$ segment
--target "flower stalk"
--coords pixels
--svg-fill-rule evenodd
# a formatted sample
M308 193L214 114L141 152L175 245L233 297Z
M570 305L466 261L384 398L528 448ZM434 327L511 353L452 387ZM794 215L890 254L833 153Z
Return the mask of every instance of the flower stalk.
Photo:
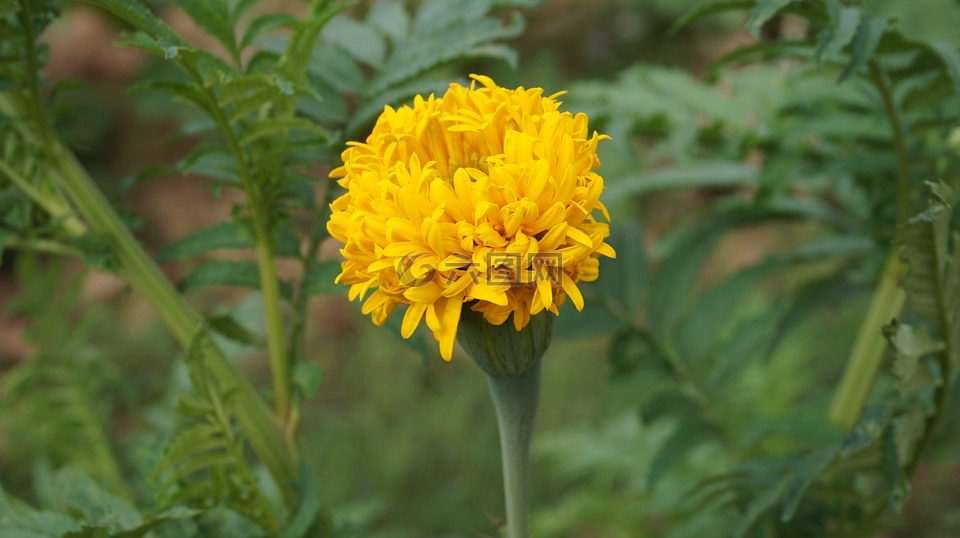
M533 317L522 330L516 330L512 323L494 325L485 320L481 313L465 308L462 317L458 339L485 373L496 413L500 438L508 538L527 538L529 449L539 400L541 359L552 339L553 316L547 312Z
M541 361L538 360L530 369L519 375L494 376L486 373L487 381L496 412L499 431L506 512L507 534L508 538L526 538L528 534L527 518L528 512L528 486L529 450L539 398Z

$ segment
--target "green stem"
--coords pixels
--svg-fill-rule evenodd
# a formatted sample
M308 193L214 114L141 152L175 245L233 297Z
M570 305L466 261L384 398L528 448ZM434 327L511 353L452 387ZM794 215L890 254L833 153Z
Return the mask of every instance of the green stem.
M500 436L507 523L508 538L527 538L528 488L528 473L529 451L539 397L541 360L522 374L497 376L486 374L489 387L496 411Z
M171 284L133 236L107 200L79 164L72 153L58 139L51 137L47 146L51 164L62 186L94 231L107 237L112 242L126 281L154 307L176 340L185 347L190 345L200 319L186 304ZM226 392L232 392L238 423L258 456L272 474L290 507L296 502L294 465L286 453L265 405L249 382L223 354L217 347L210 345L208 349L207 364L224 386Z
M901 313L907 296L899 284L906 269L896 254L892 254L887 262L882 273L860 328L829 410L828 417L830 422L848 431L855 425L866 403L881 365L886 343L882 335L882 327Z
M303 286L316 264L320 246L327 234L324 224L329 217L329 210L325 204L318 216L318 221L315 223L306 254L302 259L302 273L300 281L300 286L293 301L288 363L291 367L304 359L304 350L306 346L306 338L307 310L309 295ZM291 399L290 414L285 431L288 447L298 448L296 442L301 421L300 400L298 393L294 391Z
M238 168L254 225L255 247L262 294L269 358L272 374L273 394L277 414L284 427L289 419L291 395L290 370L286 348L286 338L281 303L281 295L276 270L273 243L266 215L263 209L263 199L260 188L252 174L245 154L238 141L235 133L212 91L204 83L202 75L193 65L181 61L181 66L202 90L207 106L207 111L216 124ZM293 453L293 446L287 448Z
M27 82L27 90L29 94L28 104L30 108L30 112L33 117L38 119L46 117L43 111L42 105L43 101L41 96L39 74L39 62L35 42L37 37L34 31L34 23L30 0L20 0L21 9L19 13L20 24L24 39L24 49L25 71ZM46 121L37 121L44 135L51 129Z
M903 224L910 218L910 198L909 184L910 180L909 159L906 143L906 136L902 118L894 99L889 78L885 71L881 68L877 62L873 61L870 65L870 72L876 86L880 93L883 103L885 113L890 123L897 160L896 184L897 204L897 224Z
M276 411L281 423L285 424L289 420L290 404L290 369L286 349L286 340L281 304L281 297L275 263L272 241L262 220L257 220L256 251L264 304L264 312L268 344L268 351L272 372L273 392ZM252 204L258 204L255 200Z
M46 254L76 258L82 260L85 258L85 252L56 241L40 239L21 239L16 237L11 239L8 238L4 240L4 248L8 248L12 250L29 251Z

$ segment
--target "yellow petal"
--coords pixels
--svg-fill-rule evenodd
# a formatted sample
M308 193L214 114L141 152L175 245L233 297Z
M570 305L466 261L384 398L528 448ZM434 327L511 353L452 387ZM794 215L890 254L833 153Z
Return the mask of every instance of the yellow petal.
M582 295L575 282L566 273L562 273L562 279L561 283L564 291L573 302L578 311L582 311L584 306L584 300Z
M610 245L606 243L602 243L596 250L597 253L601 254L610 258L616 258L616 253L614 249Z
M441 356L447 361L451 360L458 325L463 303L461 297L453 297L443 301L441 317L441 329L438 336L440 347Z
M566 236L571 239L587 247L593 248L593 242L587 234L580 230L576 228L572 227L568 227L566 231Z
M492 286L485 281L481 280L471 286L467 296L478 300L486 301L495 305L506 306L509 302L505 291L510 288L506 286Z
M427 304L434 303L442 295L443 289L439 285L434 282L430 282L421 286L408 288L403 293L404 297L415 303L423 303Z
M409 338L414 332L419 325L422 318L427 308L427 305L422 303L415 303L410 305L409 305L403 319L401 329L401 336L405 339Z
M537 283L537 291L542 308L547 308L552 304L553 300L552 284L547 280L539 280Z

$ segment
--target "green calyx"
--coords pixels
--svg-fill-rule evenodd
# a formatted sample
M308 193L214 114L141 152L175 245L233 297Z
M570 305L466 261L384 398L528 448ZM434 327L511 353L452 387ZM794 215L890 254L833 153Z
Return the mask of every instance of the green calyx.
M481 368L488 374L496 377L521 375L537 364L549 346L552 338L554 316L545 311L531 317L529 323L518 332L510 320L500 325L494 325L486 321L481 313L464 307L458 329L458 341Z

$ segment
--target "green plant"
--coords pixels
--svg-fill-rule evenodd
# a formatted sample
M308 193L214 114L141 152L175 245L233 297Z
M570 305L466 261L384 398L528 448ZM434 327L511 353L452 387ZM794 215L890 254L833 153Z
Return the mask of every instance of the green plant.
M3 375L1 529L39 536L435 536L451 532L496 533L495 447L472 441L477 428L492 428L481 389L455 366L393 369L395 342L371 333L318 343L317 349L351 355L346 373L324 388L330 398L311 408L322 376L307 345L309 298L334 292L338 261L319 261L327 204L336 190L313 178L335 164L344 139L361 139L382 106L445 87L458 63L486 59L515 61L506 41L524 30L517 8L533 7L533 1L310 2L301 18L269 11L257 1L172 2L219 44L220 55L186 43L139 1L89 0L127 26L126 44L154 54L166 75L134 85L180 107L190 151L169 170L209 179L214 189L241 192L233 218L146 254L118 203L105 195L65 142L62 112L69 87L48 85L39 74L46 54L40 35L61 9L58 0L19 0L0 4L0 249L15 251L19 297L8 308L27 318L36 353ZM556 344L543 360L565 361L571 371L545 368L544 387L571 397L544 407L534 447L534 536L855 536L956 534L956 515L924 507L917 475L937 475L954 461L944 448L955 439L956 315L957 141L960 57L954 45L930 40L865 7L833 0L746 0L706 4L676 25L716 14L744 17L752 37L699 77L665 66L638 64L609 79L570 83L565 106L589 113L592 127L614 138L599 146L618 256L584 292L585 312L556 318ZM76 299L77 266L49 263L58 256L118 274L152 305L183 351L179 362L156 335L127 334L100 321L121 315ZM194 290L211 284L260 290L233 308L197 309L187 303ZM234 360L254 349L269 357L270 382L250 382ZM175 259L191 270L174 287L156 266ZM610 379L600 386L594 363L583 364L600 352L608 357ZM279 279L273 263L283 257L299 270L292 282ZM416 333L407 343L433 361L434 343ZM248 249L247 258L209 260L209 252ZM383 371L372 373L351 356L363 355ZM908 515L923 510L922 529Z
M709 72L726 90L669 70L638 66L625 72L612 86L593 83L572 90L574 104L603 119L619 141L603 156L612 197L606 201L623 212L656 208L656 202L681 188L711 189L715 201L674 220L683 227L647 247L639 228L623 228L612 242L619 252L635 252L602 278L589 295L588 323L558 328L558 334L599 335L616 328L608 352L615 375L637 395L644 431L660 436L629 466L617 458L593 464L600 470L640 475L636 482L623 486L637 511L610 512L621 528L650 529L660 517L671 517L671 535L726 534L737 536L867 536L891 524L910 496L910 476L928 452L948 407L955 371L949 341L953 319L952 208L957 159L953 133L957 124L958 54L954 46L903 35L890 21L860 8L831 1L751 1L710 3L678 22L678 26L710 13L744 9L752 34L787 19L802 20L802 35L755 41L724 56ZM735 268L727 278L704 281L721 241L743 227L764 231L781 252ZM830 395L797 369L819 356L841 363L858 332L829 413L822 402ZM843 303L846 333L834 334L827 348L795 339L810 330L811 318L832 319ZM574 448L549 443L539 449L562 464ZM867 309L859 297L872 288ZM790 221L795 232L774 223Z
M309 3L305 17L265 12L257 1L176 2L177 6L225 50L223 56L189 45L141 2L133 0L89 1L131 28L123 44L156 56L178 67L177 77L142 81L131 90L161 92L191 108L189 134L200 139L175 170L210 178L216 189L237 189L245 195L232 220L198 232L166 247L158 256L161 260L193 258L218 249L251 249L253 261L207 261L174 288L58 134L58 118L49 113L58 94L47 89L40 74L45 49L38 36L59 13L61 2L24 0L0 7L0 131L3 135L0 175L3 208L0 247L80 256L91 264L115 271L153 306L175 339L185 348L185 361L193 381L193 394L184 394L180 408L189 420L184 430L173 436L153 472L156 508L187 504L197 510L182 517L198 518L217 507L230 508L269 533L330 535L333 526L310 485L312 473L301 464L301 401L316 394L320 374L304 350L307 304L310 295L332 292L335 262L317 262L318 245L326 238L323 209L332 189L317 188L310 172L318 163L330 162L343 130L354 133L366 127L377 108L439 85L438 67L481 57L514 60L513 52L499 41L516 35L523 27L518 12L505 22L490 13L504 7L530 7L531 2L463 2L453 11L441 2L423 2L414 10L395 0L376 3L361 20L342 13L349 3L321 0ZM194 312L180 293L210 283L255 288L262 294L265 341L234 319L221 316L207 318ZM265 347L271 368L272 389L266 402L221 349L217 337ZM276 258L289 257L299 262L302 275L294 284L277 279ZM261 466L269 472L269 488L256 470ZM436 48L438 38L448 46Z

